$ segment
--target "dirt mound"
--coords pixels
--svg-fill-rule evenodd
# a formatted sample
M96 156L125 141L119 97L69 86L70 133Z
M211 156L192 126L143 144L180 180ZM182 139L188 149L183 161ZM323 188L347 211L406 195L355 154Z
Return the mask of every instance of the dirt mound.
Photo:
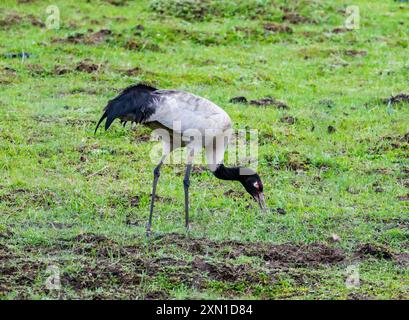
M263 25L264 30L269 31L275 33L286 33L290 34L293 33L293 29L290 27L286 25L270 23Z
M384 104L396 104L405 103L409 103L409 94L401 93L400 94L393 96L389 97L391 98L384 99L382 100Z
M51 208L61 203L61 198L54 192L46 189L42 190L32 190L20 188L19 189L15 189L1 195L0 196L0 202L4 202L10 205L14 205L19 207L19 211L28 206L34 207Z
M407 253L403 253L399 254L395 254L394 257L395 261L400 265L407 268L408 266L409 268L409 254Z
M339 34L339 33L343 33L352 31L352 30L347 28L341 27L336 27L338 28L334 28L332 31L332 33Z
M267 97L265 98L264 98L256 100L250 100L250 104L258 106L266 106L273 105L280 109L289 109L288 105L281 101L274 99L276 98L271 97Z
M331 125L327 127L327 132L331 134L336 132L336 128L333 126Z
M56 75L63 75L68 73L72 71L73 70L71 70L67 67L59 65L55 65L54 67L53 74Z
M390 150L401 149L402 151L406 151L409 150L409 132L406 133L402 135L390 135L381 137L375 142L374 146L373 146L369 148L369 152L375 154L381 154L385 152Z
M272 97L267 97L259 99L255 99L248 101L246 97L242 96L236 96L238 97L234 97L229 100L230 103L234 103L249 104L257 106L274 106L279 109L289 109L288 105L283 102L276 99Z
M403 201L409 201L409 192L408 194L401 196L397 197L398 200Z
M293 24L297 24L312 23L312 22L309 18L302 16L299 14L295 12L287 12L283 15L282 20L282 21L286 21L289 23Z
M147 40L140 41L136 41L132 39L126 41L123 47L128 50L133 50L140 51L145 50L157 52L161 51L160 46L155 43L152 42Z
M380 260L386 260L393 261L397 264L403 267L409 267L409 253L396 253L384 246L366 243L359 246L358 247L354 254L355 257L359 259L374 258Z
M97 235L92 233L84 233L86 234L81 234L75 237L74 240L77 242L85 243L90 244L96 244L107 243L111 243L111 239L110 241L107 237L101 235Z
M31 24L32 26L41 27L45 27L45 24L38 18L31 14L25 16L17 14L18 13L10 13L0 20L0 27L7 29L14 26L19 26Z
M280 122L285 123L292 125L296 123L296 118L292 116L285 116L281 118L280 117Z
M118 69L117 71L127 76L136 76L142 74L144 72L141 68L137 67L133 67L135 68L123 69Z
M355 254L355 256L361 258L365 258L369 256L379 259L391 260L393 259L393 255L389 250L388 248L380 246L377 246L369 244L364 244L359 246Z
M88 59L82 60L84 61L79 62L75 68L76 71L84 72L88 73L92 73L96 72L100 69L100 65L93 63Z
M95 45L107 42L113 34L112 30L106 29L102 29L98 31L95 32L91 29L89 29L87 33L78 33L72 34L64 38L53 39L52 42L55 43L67 43L78 44Z
M351 57L360 56L365 56L367 55L367 51L363 50L346 50L345 49L344 54Z
M247 98L243 96L236 96L238 97L234 97L229 100L230 103L240 103L247 104L248 102Z

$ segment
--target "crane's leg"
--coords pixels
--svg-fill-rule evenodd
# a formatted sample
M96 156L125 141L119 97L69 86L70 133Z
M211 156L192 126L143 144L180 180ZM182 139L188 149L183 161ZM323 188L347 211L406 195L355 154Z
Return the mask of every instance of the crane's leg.
M165 154L161 159L158 165L155 167L154 172L154 177L152 189L151 200L150 209L149 220L146 229L146 233L149 238L151 231L152 220L154 204L154 200L156 195L156 188L157 184L160 174L160 169L166 156Z
M189 151L188 156L187 163L184 180L183 179L185 198L185 225L187 232L189 229L189 197L190 175L192 167L194 153L193 149Z

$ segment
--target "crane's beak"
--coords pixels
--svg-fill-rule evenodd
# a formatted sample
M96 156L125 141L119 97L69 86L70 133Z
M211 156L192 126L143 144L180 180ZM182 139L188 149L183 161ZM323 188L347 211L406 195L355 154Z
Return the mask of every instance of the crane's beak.
M261 209L261 210L265 211L267 210L267 206L265 200L263 192L259 192L255 197L255 199L258 203Z

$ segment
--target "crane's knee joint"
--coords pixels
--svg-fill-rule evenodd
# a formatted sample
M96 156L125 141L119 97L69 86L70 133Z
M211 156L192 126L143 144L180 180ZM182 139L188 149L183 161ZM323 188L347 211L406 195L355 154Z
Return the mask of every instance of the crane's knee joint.
M160 169L157 167L155 168L153 174L154 172L154 177L159 177L160 175Z

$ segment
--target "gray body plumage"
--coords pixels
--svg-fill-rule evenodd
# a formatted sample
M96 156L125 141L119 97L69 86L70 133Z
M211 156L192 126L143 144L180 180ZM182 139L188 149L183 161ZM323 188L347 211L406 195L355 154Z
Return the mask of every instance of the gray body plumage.
M118 96L109 102L104 111L105 111L97 126L96 131L101 122L106 118L105 129L108 129L112 122L117 118L124 122L130 121L143 124L153 129L160 128L166 130L169 134L169 139L163 139L165 153L173 151L176 148L185 146L193 147L190 142L183 139L179 144L174 141L173 136L176 134L183 136L195 135L196 132L202 136L201 147L205 147L207 160L210 170L215 171L217 164L222 162L227 143L224 138L229 139L231 126L231 120L227 113L221 108L209 100L187 92L176 90L158 90L152 87L140 84L126 89ZM224 141L221 143L215 143L219 137ZM193 142L198 143L197 139Z

